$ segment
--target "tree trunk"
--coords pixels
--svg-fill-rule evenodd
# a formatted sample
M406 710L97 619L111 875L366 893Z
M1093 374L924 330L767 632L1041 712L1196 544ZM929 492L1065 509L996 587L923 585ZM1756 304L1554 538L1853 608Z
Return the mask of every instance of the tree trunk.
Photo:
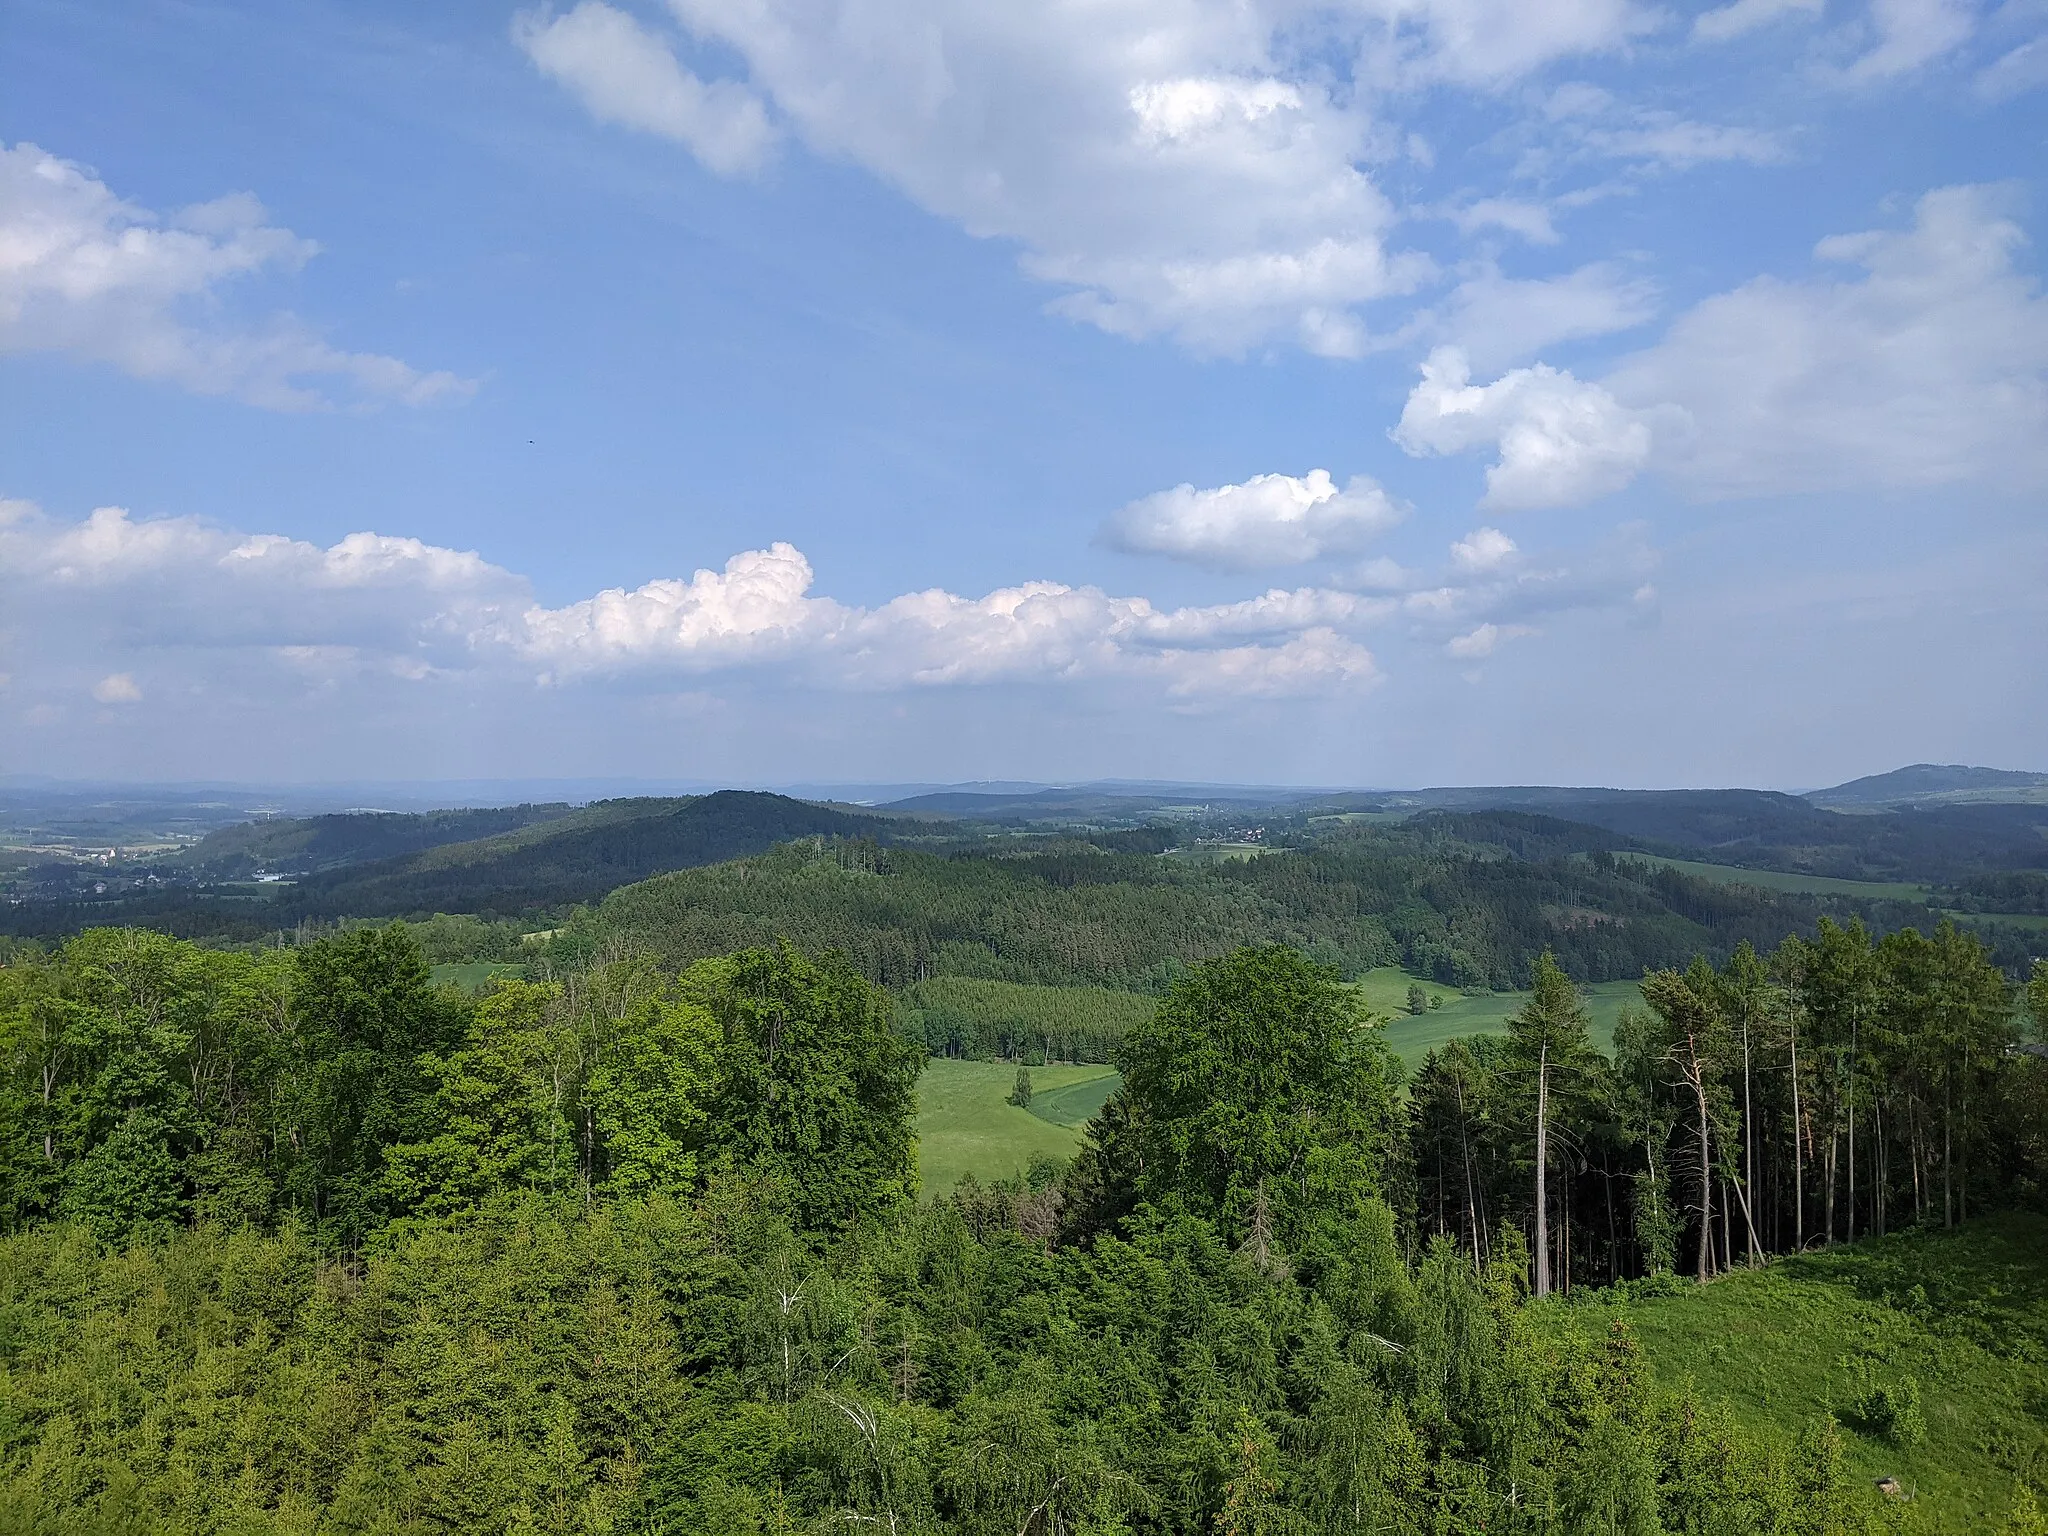
M1697 1279L1703 1283L1711 1277L1713 1232L1712 1219L1712 1180L1708 1106L1703 1083L1703 1070L1695 1051L1692 1062L1691 1082L1696 1096L1698 1119L1700 1186L1701 1196L1701 1225L1697 1261Z
M1535 1196L1535 1248L1536 1262L1535 1293L1538 1297L1548 1296L1551 1286L1547 1209L1547 1044L1539 1048L1539 1063L1536 1144Z
M1795 1019L1790 1030L1792 1109L1794 1153L1793 1165L1795 1250L1804 1252L1803 1168L1802 1139L1805 1130L1802 1116L1798 1068Z

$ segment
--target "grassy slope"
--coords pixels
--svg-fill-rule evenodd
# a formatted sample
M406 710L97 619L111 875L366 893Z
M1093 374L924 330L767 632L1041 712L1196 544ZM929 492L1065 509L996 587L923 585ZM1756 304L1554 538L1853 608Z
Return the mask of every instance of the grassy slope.
M1917 1381L1927 1427L1924 1441L1904 1446L1858 1428L1852 1414L1843 1428L1850 1466L1867 1484L1884 1475L1898 1476L1912 1501L1890 1506L1900 1530L1943 1533L1998 1529L2019 1474L2039 1485L2048 1481L2048 1217L2007 1213L1972 1223L1956 1233L1905 1234L1847 1249L1780 1261L1765 1271L1738 1273L1675 1295L1618 1304L1602 1299L1553 1311L1558 1324L1605 1331L1611 1317L1626 1317L1667 1385L1691 1377L1702 1394L1726 1400L1746 1419L1791 1435L1847 1398L1848 1362L1861 1357L1881 1379Z
M1068 1159L1080 1148L1080 1126L1061 1124L1006 1103L1017 1070L1013 1063L932 1059L919 1080L919 1130L921 1187L926 1196L946 1193L968 1171L984 1182L1022 1174L1034 1152ZM1099 1065L1037 1067L1030 1070L1035 1091L1050 1094L1115 1075L1112 1068Z
M1464 997L1456 989L1433 983L1393 966L1369 971L1355 983L1367 1006L1378 1014L1395 1016L1385 1027L1386 1041L1409 1068L1416 1067L1428 1052L1458 1037L1503 1032L1507 1021L1525 1003L1527 993L1499 993ZM1635 981L1597 983L1582 988L1592 1017L1592 1040L1603 1051L1611 1051L1614 1027L1624 1006L1640 1003L1640 990ZM1406 1013L1408 986L1417 983L1445 1000L1442 1006L1419 1016Z

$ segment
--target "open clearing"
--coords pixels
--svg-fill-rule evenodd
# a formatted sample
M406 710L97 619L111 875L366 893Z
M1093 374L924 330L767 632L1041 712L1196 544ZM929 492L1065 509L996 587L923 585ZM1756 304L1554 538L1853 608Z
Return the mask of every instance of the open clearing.
M1081 1146L1083 1120L1067 1124L1006 1103L1017 1069L1014 1063L933 1058L920 1076L918 1122L921 1192L928 1197L945 1194L969 1171L981 1182L1022 1175L1035 1152L1070 1159ZM1114 1068L1104 1065L1031 1067L1035 1109L1041 1095L1050 1101L1047 1113L1062 1112L1063 1096L1093 1089L1106 1097L1117 1077Z
M1746 1422L1774 1426L1788 1438L1837 1406L1850 1467L1866 1485L1896 1475L1909 1498L1888 1506L1889 1528L1933 1533L1998 1530L2017 1480L2048 1481L2048 1217L2010 1212L1970 1223L1954 1232L1906 1233L1844 1249L1791 1258L1666 1296L1618 1303L1606 1297L1553 1308L1554 1321L1604 1334L1614 1317L1627 1320L1666 1386L1691 1378L1702 1395L1728 1401ZM1913 1382L1920 1396L1925 1438L1893 1439L1851 1411L1857 1376L1880 1383Z
M982 1183L1022 1174L1034 1152L1068 1159L1079 1149L1085 1126L1120 1081L1114 1067L1101 1064L1030 1067L1034 1093L1029 1111L1006 1103L1017 1071L1016 1063L932 1058L919 1079L920 1188L927 1197L946 1193L969 1171ZM1458 1037L1502 1032L1528 994L1506 993L1469 997L1388 966L1365 974L1355 984L1374 1013L1396 1015L1383 1029L1387 1043L1412 1071L1430 1051ZM1611 1051L1614 1025L1624 1007L1640 1002L1640 989L1634 982L1607 982L1583 988L1593 1018L1592 1039L1602 1051ZM1442 1006L1418 1017L1405 1013L1407 986L1416 982L1445 999Z
M1382 967L1362 975L1354 984L1374 1014L1395 1016L1384 1027L1384 1038L1409 1069L1417 1067L1429 1052L1459 1037L1505 1032L1507 1020L1522 1008L1528 993L1498 993L1469 996L1396 967ZM1611 1055L1614 1028L1624 1008L1642 1003L1639 985L1631 980L1589 984L1581 988L1592 1017L1591 1037L1598 1048ZM1443 1005L1418 1016L1407 1013L1408 986L1420 984L1428 994L1443 997Z
M480 991L496 976L518 977L525 972L521 964L500 962L438 963L430 968L431 980L438 985L453 985L472 993Z

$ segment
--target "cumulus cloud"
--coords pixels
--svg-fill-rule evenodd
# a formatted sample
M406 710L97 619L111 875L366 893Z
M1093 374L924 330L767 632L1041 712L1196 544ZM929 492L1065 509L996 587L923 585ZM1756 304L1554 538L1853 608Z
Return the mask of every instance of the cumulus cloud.
M731 81L706 82L679 64L667 44L626 13L596 0L585 0L560 17L539 10L520 13L513 22L514 40L542 72L569 88L598 119L666 137L686 145L707 168L724 176L758 170L772 151L775 135L761 100L745 86Z
M1540 364L1475 386L1467 358L1452 348L1432 354L1394 432L1397 443L1417 455L1498 448L1484 504L1505 509L1581 502L1614 490L1649 466L1698 499L1836 490L1902 490L1974 482L2018 489L2048 485L2048 301L2015 261L2025 241L1996 188L1954 187L1930 191L1917 203L1911 228L1832 236L1816 246L1817 260L1841 274L1799 282L1764 276L1695 305L1659 341L1592 382Z
M530 582L474 554L380 534L358 532L326 548L276 535L243 535L188 518L139 520L114 507L67 525L12 503L0 528L0 602L39 652L38 677L79 676L101 702L139 702L132 671L108 669L136 656L202 679L222 654L268 663L280 688L348 674L408 682L465 675L563 688L614 677L683 678L740 673L793 685L863 691L1023 682L1051 684L1102 681L1148 687L1161 696L1267 695L1368 686L1378 674L1356 632L1387 615L1385 604L1347 592L1303 587L1218 606L1159 609L1146 599L1038 581L969 598L933 588L865 609L813 594L814 572L802 553L784 542L733 556L722 568L611 591L553 608L534 602Z
M1327 470L1317 469L1302 477L1279 474L1258 475L1243 483L1199 490L1188 483L1148 496L1123 507L1104 524L1101 542L1126 552L1158 554L1228 571L1279 566L1353 554L1401 518L1402 510L1371 478L1356 475L1340 490Z
M1573 504L1621 489L1649 458L1652 431L1645 417L1622 406L1605 388L1544 365L1512 370L1490 385L1472 385L1468 360L1455 348L1440 348L1429 357L1392 436L1411 455L1448 454L1489 446L1497 449L1498 459L1489 469L1483 505L1510 510Z
M684 71L665 41L617 10L586 0L558 20L530 14L519 23L521 45L601 117L673 135L705 153L705 120L749 125L734 141L758 147L769 132L761 104L818 154L859 165L924 208L980 237L1015 243L1025 273L1058 289L1055 312L1125 337L1167 336L1200 353L1234 355L1276 342L1339 358L1363 354L1376 340L1364 310L1375 301L1415 292L1435 271L1428 257L1389 246L1397 214L1366 168L1400 140L1374 117L1366 79L1406 89L1441 82L1494 91L1562 57L1611 51L1648 24L1649 12L1625 0L1533 7L1496 0L1369 0L1319 16L1331 55L1355 58L1350 83L1300 47L1300 12L1282 0L1244 5L1145 0L1117 7L1021 12L956 0L909 0L881 7L856 0L668 0L673 19L697 42L741 61L733 79L706 83ZM1541 235L1540 226L1503 206L1492 214Z
M1797 282L1763 276L1684 313L1657 346L1626 360L1602 382L1615 398L1636 409L1678 408L1688 427L1659 434L1658 464L1695 495L1713 497L1829 489L1926 487L1973 481L2037 487L2048 481L2048 302L2015 263L2025 241L1996 188L1954 187L1929 192L1916 205L1911 228L1834 236L1816 246L1818 260L1844 274Z
M1467 571L1481 572L1494 570L1506 564L1518 551L1515 542L1500 530L1489 527L1481 527L1451 545L1450 550L1454 566Z
M1488 622L1479 625L1470 631L1453 638L1444 645L1448 655L1461 660L1476 660L1491 656L1502 640L1523 637L1537 632L1530 626L1514 625L1503 626Z
M326 405L332 386L358 402L419 405L467 397L475 385L446 372L422 372L392 356L336 350L300 320L282 315L249 329L219 319L223 290L237 278L298 268L318 252L317 244L268 223L260 202L241 193L161 216L122 199L88 170L26 143L0 149L0 352L62 352L204 394L233 396L270 409L298 410Z
M1512 280L1490 265L1461 283L1451 294L1438 329L1476 368L1493 369L1528 358L1556 343L1607 335L1636 327L1655 317L1658 291L1652 282L1613 263L1595 262L1554 278Z

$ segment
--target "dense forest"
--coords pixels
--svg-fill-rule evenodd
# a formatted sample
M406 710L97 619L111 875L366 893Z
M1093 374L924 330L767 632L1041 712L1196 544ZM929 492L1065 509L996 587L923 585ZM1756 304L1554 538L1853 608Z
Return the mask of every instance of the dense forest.
M434 985L405 926L364 926L283 950L213 950L139 930L99 930L1 967L0 1521L18 1530L1261 1532L1863 1531L1882 1520L1879 1496L1849 1479L1836 1417L1778 1437L1651 1371L1626 1324L1588 1332L1531 1292L1669 1286L1768 1254L2040 1198L2048 1063L2021 1038L2016 993L1968 932L1869 934L1830 923L1774 949L1656 969L1612 1065L1590 1053L1572 979L1539 951L1532 995L1501 1044L1440 1052L1411 1085L1335 973L1286 945L1230 946L1176 970L1120 1042L1124 1078L1073 1166L920 1205L912 1113L923 1046L904 1035L899 1007L850 959L776 943L680 963L644 952L469 997ZM1859 1421L1908 1438L1917 1408L1905 1383L1877 1375ZM860 875L815 851L797 869L832 883ZM1998 1493L2016 1531L2030 1529L2023 1482ZM2026 992L2037 1033L2048 1011L2048 972Z
M1288 942L1347 976L1395 962L1452 987L1526 987L1534 957L1548 947L1580 981L1633 979L1654 968L1685 965L1696 952L1724 961L1742 942L1768 949L1791 930L1811 934L1822 915L1861 915L1881 930L1930 919L1924 905L1776 892L1704 880L1658 863L1579 846L1587 829L1545 818L1501 813L1428 817L1392 828L1362 828L1261 857L1207 863L1078 847L942 854L863 843L796 843L750 860L671 874L621 889L594 908L569 915L542 948L553 965L575 970L606 954L651 953L674 965L787 936L807 947L841 949L872 979L896 988L939 974L1156 992L1185 964L1246 943ZM1994 953L2003 964L2023 969L2033 939L2020 934Z

